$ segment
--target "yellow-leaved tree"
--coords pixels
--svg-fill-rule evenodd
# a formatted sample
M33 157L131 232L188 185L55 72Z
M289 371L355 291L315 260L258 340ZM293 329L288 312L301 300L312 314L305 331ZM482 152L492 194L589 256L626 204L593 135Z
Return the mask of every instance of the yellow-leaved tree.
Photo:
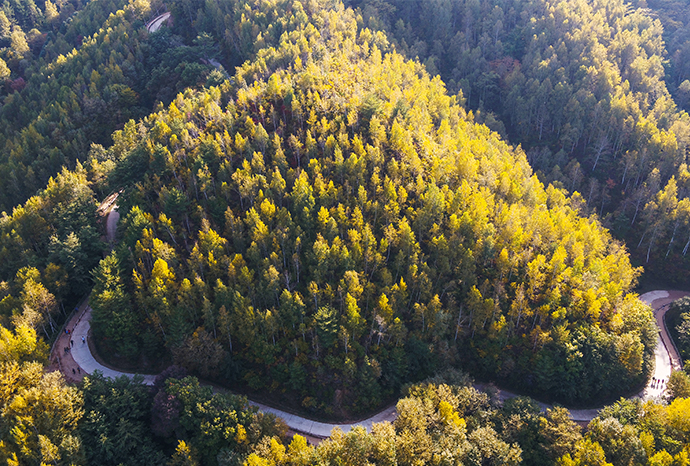
M77 423L82 416L83 397L76 387L67 387L60 372L45 373L41 361L45 360L47 349L45 344L37 339L36 332L31 328L20 326L14 331L0 327L0 461L9 465L34 464L73 464L81 462L83 455L79 438L76 434Z

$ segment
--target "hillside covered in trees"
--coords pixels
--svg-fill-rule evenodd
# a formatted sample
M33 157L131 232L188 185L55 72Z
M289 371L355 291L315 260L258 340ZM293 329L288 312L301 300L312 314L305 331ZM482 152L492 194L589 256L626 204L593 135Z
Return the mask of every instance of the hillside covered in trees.
M453 92L461 91L469 107L476 112L480 120L526 150L530 164L544 182L553 182L572 193L579 192L588 205L587 211L598 215L619 238L627 240L634 259L657 275L672 269L680 273L665 274L665 278L687 283L690 216L687 183L687 158L690 139L690 120L686 112L690 85L688 70L687 2L565 1L448 1L366 0L349 2L361 8L367 25L374 29L385 29L400 51L424 62L432 73L439 73Z
M115 134L112 148L92 150L94 160L115 162L107 176L111 189L126 186L119 201L122 220L120 246L97 268L92 299L95 333L106 353L153 360L165 355L198 374L265 392L284 393L295 405L324 412L364 412L395 396L403 382L418 379L451 364L545 397L568 402L586 402L624 392L645 380L656 339L650 311L629 294L637 276L624 249L592 218L584 218L558 188L544 186L532 174L524 155L472 120L424 69L390 50L384 35L359 28L353 11L314 9L311 21L300 3L282 5L287 30L276 46L258 51L256 59L239 68L232 82L202 92L181 94L169 107Z
M502 403L474 389L456 369L546 400L582 406L612 401L643 386L652 368L657 330L650 310L632 293L643 270L630 264L624 238L640 260L682 271L690 209L686 208L688 116L683 110L683 18L677 5L665 4L659 21L648 10L617 2L423 2L262 0L56 3L18 0L0 7L0 75L5 78L0 116L0 244L0 458L10 464L366 464L688 464L688 394L678 388L667 404L622 401L605 409L584 436L560 407L543 414L528 398ZM112 364L158 372L175 363L150 390L138 382L90 376L80 387L68 386L57 373L43 373L48 347L76 302L90 293L96 349ZM360 417L403 395L396 423L340 434L314 448L297 435L290 443L280 422L251 410L240 396L215 394L196 377L324 418ZM121 220L113 248L104 243L99 201L115 191ZM148 33L144 24L166 8L173 19L157 33ZM669 75L665 75L663 33L667 24L675 45Z
M45 35L53 38L36 51L29 50L5 83L6 96L0 114L0 182L3 188L0 194L0 209L7 210L30 197L64 166L74 169L78 161L85 161L92 143L111 144L110 134L132 118L139 119L151 112L156 102L169 102L180 90L204 84L215 69L216 80L222 80L223 74L207 62L215 56L214 48L203 36L188 45L165 29L158 34L148 35L143 21L163 6L158 2L97 1L90 3L59 26L44 19Z

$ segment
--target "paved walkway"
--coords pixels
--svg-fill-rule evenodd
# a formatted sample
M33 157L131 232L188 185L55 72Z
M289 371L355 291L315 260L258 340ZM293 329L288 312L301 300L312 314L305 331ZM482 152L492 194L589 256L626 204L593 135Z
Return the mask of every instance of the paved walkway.
M71 350L76 342L74 339L74 330L88 304L88 299L84 299L82 303L76 308L53 345L48 365L45 370L49 372L58 371L62 372L66 380L71 383L76 383L80 382L85 374L71 356ZM66 328L70 333L65 333Z
M121 372L102 365L94 358L90 350L88 343L91 315L91 308L87 307L81 319L74 329L73 334L74 346L71 352L72 357L76 363L80 366L82 371L91 374L97 369L107 377L114 378L125 375L131 378L136 374ZM148 385L152 385L155 379L155 375L144 375L144 383Z
M160 15L153 20L146 26L149 33L153 33L158 31L158 30L167 19L171 16L171 12L167 12Z
M120 215L118 211L118 207L115 203L107 216L106 225L107 239L111 246L114 244L117 227L117 224L120 218Z
M295 431L316 437L323 438L328 437L334 428L338 427L345 432L349 432L354 426L359 425L364 426L370 432L373 423L387 421L392 422L398 416L395 407L390 407L367 419L354 424L338 424L324 423L307 419L297 415L292 414L249 400L249 404L257 407L262 411L272 413L284 420L289 427ZM662 321L666 308L666 304L690 293L678 291L655 291L641 295L640 299L653 306L662 337L659 341L656 350L656 366L653 376L657 379L661 379L667 381L674 366L672 352L674 347L665 345L665 340L668 336ZM91 353L88 343L91 315L91 308L86 305L79 317L75 316L76 323L73 327L72 338L75 344L71 352L71 356L81 369L81 371L89 374L96 370L101 371L105 376L113 378L124 375L134 377L134 373L125 373L104 366L97 362ZM575 421L588 422L598 415L598 409L587 409L585 410L570 410L571 418ZM662 396L666 386L652 387L652 380L649 385L635 397L645 399L652 399ZM518 396L508 391L501 391L498 396L504 400ZM143 375L145 384L152 385L155 375ZM544 411L552 406L544 403L538 403Z
M386 421L393 422L397 416L397 412L394 406L390 407L371 417L363 421L352 424L337 424L323 423L311 420L273 408L267 406L250 400L249 404L257 407L264 412L272 413L283 419L292 430L321 438L325 438L329 437L333 429L337 427L346 433L356 426L364 426L371 433L372 423L380 423Z
M682 370L683 366L681 357L669 334L665 324L664 317L671 303L683 297L690 295L690 292L674 290L668 291L655 291L644 294L640 298L651 306L654 310L655 317L663 345L666 351L664 358L669 357L664 363L668 368L668 375L670 375L670 370Z
M338 424L324 423L311 420L292 414L249 400L249 404L257 407L262 411L274 414L284 420L290 429L320 438L327 438L334 428L338 427L345 432L349 432L355 425L363 425L369 432L374 422L392 421L398 416L394 407L390 407L362 422L353 424ZM71 355L84 373L91 374L97 369L107 377L114 378L124 375L133 378L135 374L118 371L102 365L93 357L88 344L91 315L91 308L87 307L83 315L73 332L74 347L72 348ZM153 385L156 376L142 374L146 385Z

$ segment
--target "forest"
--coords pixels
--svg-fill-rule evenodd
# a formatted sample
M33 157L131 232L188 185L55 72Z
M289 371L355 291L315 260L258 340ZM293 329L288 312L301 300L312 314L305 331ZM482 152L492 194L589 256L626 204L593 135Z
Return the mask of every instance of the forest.
M250 408L243 397L215 392L177 365L165 369L151 387L143 385L140 378L105 379L99 372L85 378L80 387L67 386L58 372L43 373L41 360L45 360L46 347L31 328L21 326L14 332L1 328L3 388L0 400L2 412L0 458L8 464L191 465L243 465L247 466L304 465L416 465L420 464L509 465L687 465L690 457L689 398L675 398L666 403L623 399L602 409L585 431L570 419L568 411L560 406L543 412L533 400L522 396L501 403L495 392L477 392L467 375L452 369L416 384L406 386L397 404L398 418L393 422L374 424L370 433L360 426L347 433L335 429L330 438L314 446L298 433L290 437L282 420Z
M9 464L521 464L690 465L690 377L679 370L668 383L668 398L645 402L622 399L642 388L651 375L658 331L650 308L636 298L639 282L686 283L690 240L690 172L688 165L690 86L688 16L684 2L435 0L427 1L228 0L224 2L123 0L62 1L4 0L0 12L0 306L0 458ZM91 337L99 354L113 367L160 374L152 388L137 379L108 379L97 373L72 386L57 372L45 372L51 347L74 306L87 296L93 312ZM333 435L316 446L290 433L280 419L256 411L239 393L274 402L289 410L328 420L360 418L397 401L397 421ZM502 402L495 392L474 389L474 379L568 407L609 405L583 431L564 408L542 409L527 396ZM674 303L672 329L683 355L690 351L688 303ZM120 219L115 243L107 243L101 201L115 192ZM173 18L156 33L147 32L146 23L165 10Z
M687 253L690 246L690 215L687 184L687 158L690 129L688 115L690 92L688 17L687 2L552 1L397 1L366 0L350 2L361 8L367 25L373 29L385 29L398 50L425 63L432 74L439 73L453 93L461 92L466 103L483 123L525 149L529 162L541 180L581 195L587 204L586 213L595 214L618 238L626 241L634 261L653 274L675 271L666 277L680 284L687 284Z

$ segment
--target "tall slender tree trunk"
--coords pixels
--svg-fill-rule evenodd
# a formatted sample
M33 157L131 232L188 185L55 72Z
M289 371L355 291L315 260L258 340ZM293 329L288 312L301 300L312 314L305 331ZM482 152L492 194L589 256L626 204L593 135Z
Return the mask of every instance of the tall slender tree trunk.
M457 322L456 326L456 330L455 334L454 341L457 341L457 339L459 331L461 319L462 315L463 307L461 304L460 308Z

